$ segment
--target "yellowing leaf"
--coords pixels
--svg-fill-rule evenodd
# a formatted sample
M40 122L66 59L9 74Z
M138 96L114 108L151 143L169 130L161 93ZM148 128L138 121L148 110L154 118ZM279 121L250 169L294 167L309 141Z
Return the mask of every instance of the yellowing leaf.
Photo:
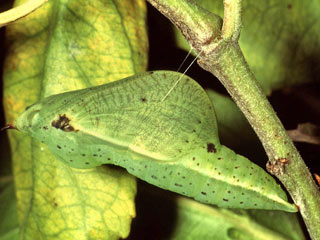
M8 27L7 32L8 53L5 64L4 75L4 101L7 122L13 121L24 108L46 96L61 92L97 85L116 80L145 70L147 61L147 40L145 28L145 4L143 0L121 1L99 1L51 0L35 12ZM58 161L43 145L17 132L10 132L10 137L14 169L19 218L22 239L113 239L124 238L129 234L131 219L135 216L134 199L136 190L135 179L120 169L101 167L90 170L75 170ZM16 1L17 6L23 1Z

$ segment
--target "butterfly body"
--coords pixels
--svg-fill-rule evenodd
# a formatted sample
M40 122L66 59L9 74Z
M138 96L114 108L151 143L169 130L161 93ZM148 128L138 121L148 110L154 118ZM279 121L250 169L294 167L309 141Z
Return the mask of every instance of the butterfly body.
M135 76L112 83L95 87L51 96L29 107L16 121L15 125L19 130L28 134L46 144L56 156L70 166L78 168L88 168L107 164L111 164L123 167L130 173L152 184L196 199L200 201L224 207L247 208L282 209L289 211L295 211L294 207L286 201L286 195L275 182L273 178L247 159L220 144L218 137L215 113L211 103L205 92L195 81L185 76L181 78L179 83L162 102L164 97L170 88L180 76L180 74L166 71L161 71Z

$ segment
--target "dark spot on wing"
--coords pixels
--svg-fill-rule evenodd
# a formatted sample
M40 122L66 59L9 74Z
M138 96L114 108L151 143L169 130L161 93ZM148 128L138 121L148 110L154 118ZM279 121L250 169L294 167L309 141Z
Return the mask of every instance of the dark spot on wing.
M142 97L141 100L142 102L146 102L148 100L144 97Z
M65 114L61 115L59 113L59 117L58 120L53 120L51 124L54 127L63 131L68 132L76 132L80 130L76 130L73 126L70 125L70 120Z
M210 153L211 152L216 153L216 149L214 144L212 143L208 143L207 146L207 152Z

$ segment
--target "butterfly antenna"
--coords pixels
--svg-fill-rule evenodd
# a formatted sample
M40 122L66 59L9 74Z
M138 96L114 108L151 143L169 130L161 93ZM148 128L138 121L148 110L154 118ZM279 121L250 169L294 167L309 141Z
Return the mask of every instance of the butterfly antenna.
M199 57L201 55L202 51L200 51L194 59L189 65L183 73L178 79L175 83L170 89L167 93L163 98L161 101L162 103L165 100L172 91L182 78L189 69L193 64ZM190 54L192 50L192 48L191 48L187 56L187 58ZM186 59L185 57L185 59L182 64L181 64L179 68L181 68L181 67L185 61Z
M191 47L188 53L180 65L177 70L177 72L179 72L182 66L183 66L187 59L189 57L193 50L193 48Z
M14 126L12 125L14 124L9 124L5 126L0 129L0 132L4 131L8 129L18 129Z

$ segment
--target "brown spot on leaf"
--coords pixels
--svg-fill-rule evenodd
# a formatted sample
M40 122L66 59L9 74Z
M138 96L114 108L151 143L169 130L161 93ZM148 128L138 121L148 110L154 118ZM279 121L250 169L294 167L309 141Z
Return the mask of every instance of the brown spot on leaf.
M80 130L76 130L73 126L70 125L70 120L65 114L61 115L59 113L59 117L58 120L53 120L51 124L54 127L63 131L68 132L76 132Z

